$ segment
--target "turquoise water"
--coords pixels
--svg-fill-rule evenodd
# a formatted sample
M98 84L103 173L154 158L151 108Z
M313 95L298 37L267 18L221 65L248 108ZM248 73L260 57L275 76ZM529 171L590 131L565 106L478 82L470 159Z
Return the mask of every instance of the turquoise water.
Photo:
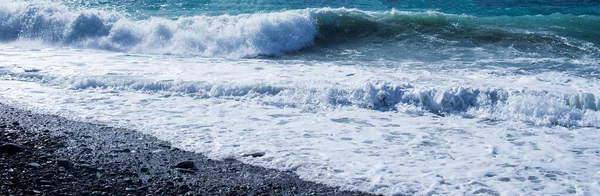
M237 58L257 58L329 61L352 61L362 65L393 67L400 63L417 61L434 69L469 68L475 69L490 66L509 67L519 71L563 71L586 77L598 77L598 60L600 56L600 1L466 1L427 1L415 0L361 1L357 0L341 1L290 1L260 0L250 1L230 0L220 1L198 0L149 0L141 1L127 0L103 1L76 1L51 4L46 1L33 1L25 6L26 11L0 10L0 40L7 42L26 39L40 40L54 44L139 53L154 53L199 56L221 56ZM532 62L512 61L516 59L532 59ZM168 51L158 51L157 48L172 48Z
M513 0L497 1L490 0L472 1L466 0L444 1L402 0L334 0L330 1L320 0L310 0L306 1L292 0L287 1L281 0L225 0L221 1L201 0L148 0L138 1L130 0L100 1L82 1L71 4L76 6L97 7L122 10L139 17L148 16L168 16L172 17L191 16L201 14L213 15L230 14L244 14L260 12L271 12L284 10L327 7L338 8L354 8L372 11L382 11L392 9L414 11L434 10L452 14L465 14L477 16L509 16L532 15L547 15L557 13L577 15L600 15L600 2L595 1L539 0L517 1Z

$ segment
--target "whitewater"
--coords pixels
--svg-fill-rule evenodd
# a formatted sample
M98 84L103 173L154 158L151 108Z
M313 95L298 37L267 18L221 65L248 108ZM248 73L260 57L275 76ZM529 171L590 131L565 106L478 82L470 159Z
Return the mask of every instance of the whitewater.
M155 136L185 150L201 153L215 159L236 159L248 164L294 172L304 179L346 189L386 195L402 194L411 195L600 195L600 50L600 32L594 29L600 26L600 13L584 10L578 13L555 11L548 13L511 13L487 15L440 9L388 7L382 9L312 6L233 12L174 12L181 7L162 2L158 4L159 10L142 14L101 3L91 5L53 1L6 1L0 7L0 101L13 106L66 117L76 120L129 128ZM265 153L262 157L243 156L250 153Z

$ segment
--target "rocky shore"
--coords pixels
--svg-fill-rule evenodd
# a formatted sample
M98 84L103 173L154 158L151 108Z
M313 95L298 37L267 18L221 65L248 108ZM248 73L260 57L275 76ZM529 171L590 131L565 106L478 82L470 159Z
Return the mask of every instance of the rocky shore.
M235 160L212 160L200 154L184 151L173 147L168 143L135 131L96 124L77 122L56 116L39 114L0 104L0 195L368 195L360 192L344 191L340 189L302 180L292 172L280 171L248 165Z

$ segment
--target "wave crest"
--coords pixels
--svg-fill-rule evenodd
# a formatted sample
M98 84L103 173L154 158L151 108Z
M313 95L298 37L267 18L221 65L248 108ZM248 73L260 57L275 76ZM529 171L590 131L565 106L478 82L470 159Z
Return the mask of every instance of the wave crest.
M153 18L142 20L132 20L116 12L89 9L81 10L70 10L64 5L55 3L23 2L11 2L0 5L0 41L12 41L21 39L38 40L51 44L139 53L176 54L229 57L233 58L280 55L314 45L326 45L369 37L381 38L380 42L407 40L417 43L426 44L438 40L444 40L449 43L461 43L466 47L477 47L487 44L498 46L519 48L525 51L535 52L541 49L553 52L564 50L574 50L600 52L594 43L600 40L584 41L575 41L547 30L540 32L530 32L516 29L537 24L537 23L569 27L556 32L572 37L593 38L597 37L593 31L583 31L590 25L600 25L598 18L566 15L552 15L545 19L535 16L478 18L471 16L446 14L432 11L426 12L411 12L399 11L369 12L356 9L335 8L319 8L255 14L186 17L177 19ZM497 23L507 23L509 28L493 26ZM577 21L584 25L577 26L568 21Z
M293 11L272 13L230 16L226 15L213 17L209 16L198 16L172 20L161 18L137 21L130 20L118 13L94 10L70 11L64 6L59 4L13 2L0 6L0 41L11 41L21 39L31 39L71 46L105 49L109 50L145 53L178 54L186 54L206 56L249 57L261 55L278 55L288 51L296 50L311 44L317 32L314 21L306 11Z

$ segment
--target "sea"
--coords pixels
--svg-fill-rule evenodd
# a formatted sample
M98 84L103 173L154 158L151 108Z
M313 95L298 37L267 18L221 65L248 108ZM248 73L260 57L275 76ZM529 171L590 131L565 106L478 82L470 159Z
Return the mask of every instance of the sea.
M127 128L152 135L182 149L204 154L213 159L235 159L249 164L296 173L303 179L349 190L388 195L600 195L600 0L243 0L0 0L0 102L41 113L54 114L76 120Z

